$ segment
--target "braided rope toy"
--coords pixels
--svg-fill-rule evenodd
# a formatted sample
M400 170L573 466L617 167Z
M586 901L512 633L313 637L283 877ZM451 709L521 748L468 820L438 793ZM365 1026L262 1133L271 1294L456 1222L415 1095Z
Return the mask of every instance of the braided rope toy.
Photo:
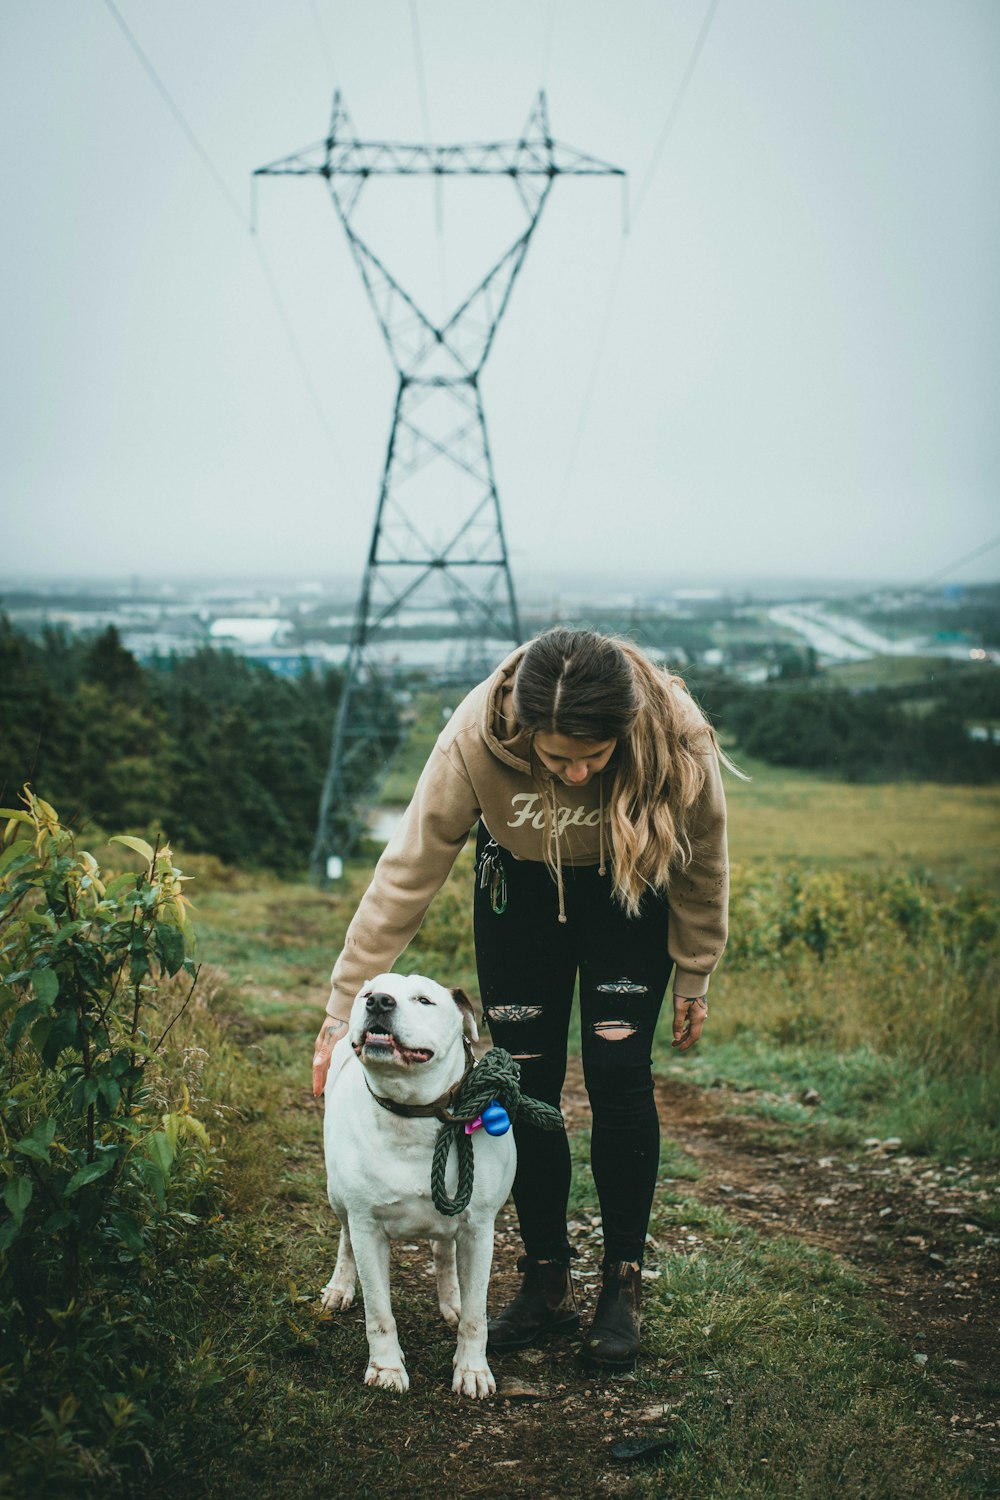
M431 1190L434 1207L444 1216L455 1216L466 1208L472 1196L474 1180L474 1154L472 1131L481 1121L489 1134L506 1133L500 1115L504 1111L512 1123L518 1116L542 1129L557 1130L564 1128L561 1111L547 1103L522 1095L520 1088L520 1066L504 1048L493 1048L477 1064L463 1082L438 1133L433 1152L431 1172ZM445 1186L446 1167L453 1142L458 1153L458 1184L456 1198L449 1199ZM493 1112L492 1105L499 1105L501 1109Z

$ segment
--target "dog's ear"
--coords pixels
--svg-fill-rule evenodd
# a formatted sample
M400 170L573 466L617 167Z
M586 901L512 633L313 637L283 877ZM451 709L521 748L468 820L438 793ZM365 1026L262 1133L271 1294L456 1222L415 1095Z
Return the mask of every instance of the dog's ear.
M473 1042L478 1041L479 1035L473 1004L462 988L452 988L451 994L462 1014L463 1020L463 1028L466 1036Z

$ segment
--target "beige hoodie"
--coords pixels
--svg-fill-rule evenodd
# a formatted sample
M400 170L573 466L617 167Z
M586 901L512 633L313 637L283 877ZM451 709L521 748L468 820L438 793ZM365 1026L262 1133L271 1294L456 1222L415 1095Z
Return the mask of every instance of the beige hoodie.
M544 810L528 759L529 736L516 724L511 703L514 674L523 646L463 700L442 732L419 779L411 802L379 861L370 884L349 927L342 952L334 968L328 1014L346 1021L357 993L371 976L390 970L417 931L432 899L442 885L480 815L498 844L519 859L543 861ZM690 824L693 861L671 877L668 951L675 965L674 994L702 996L727 940L728 888L725 805L717 752L703 717L686 692L676 688L691 745L707 776ZM607 814L600 775L581 787L569 787L552 778L560 858L563 865L595 865L602 858Z

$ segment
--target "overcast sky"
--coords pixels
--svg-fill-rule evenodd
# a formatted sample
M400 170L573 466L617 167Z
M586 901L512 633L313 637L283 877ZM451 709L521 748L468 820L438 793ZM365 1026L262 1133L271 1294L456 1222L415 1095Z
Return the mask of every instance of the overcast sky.
M516 137L540 85L546 87L554 136L628 170L633 218L624 235L621 184L611 178L556 180L482 380L484 399L514 570L602 568L679 586L725 575L925 579L996 534L1000 392L1000 4L995 0L721 0L667 143L655 154L709 6L700 0L188 0L117 0L121 13L236 203L213 181L101 0L0 0L0 128L4 140L0 262L3 303L0 483L5 515L3 574L361 574L395 390L395 376L321 178L260 181L259 236L331 431L326 430L305 387L243 221L252 170L324 137L336 84L363 138L485 140ZM433 184L383 183L370 220L390 269L430 302L457 305L521 223L511 184L450 183L437 236ZM1000 548L950 575L954 582L1000 576Z

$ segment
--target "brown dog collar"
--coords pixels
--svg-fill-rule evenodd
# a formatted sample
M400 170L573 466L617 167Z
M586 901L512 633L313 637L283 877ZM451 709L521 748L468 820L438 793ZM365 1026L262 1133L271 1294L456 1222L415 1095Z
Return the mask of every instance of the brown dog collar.
M388 1111L397 1115L412 1118L437 1118L443 1123L455 1123L449 1110L462 1087L475 1065L475 1058L468 1037L463 1037L466 1063L463 1073L459 1080L437 1099L427 1104L404 1104L385 1096L380 1096L371 1089L366 1072L364 1075L366 1086L375 1102Z

